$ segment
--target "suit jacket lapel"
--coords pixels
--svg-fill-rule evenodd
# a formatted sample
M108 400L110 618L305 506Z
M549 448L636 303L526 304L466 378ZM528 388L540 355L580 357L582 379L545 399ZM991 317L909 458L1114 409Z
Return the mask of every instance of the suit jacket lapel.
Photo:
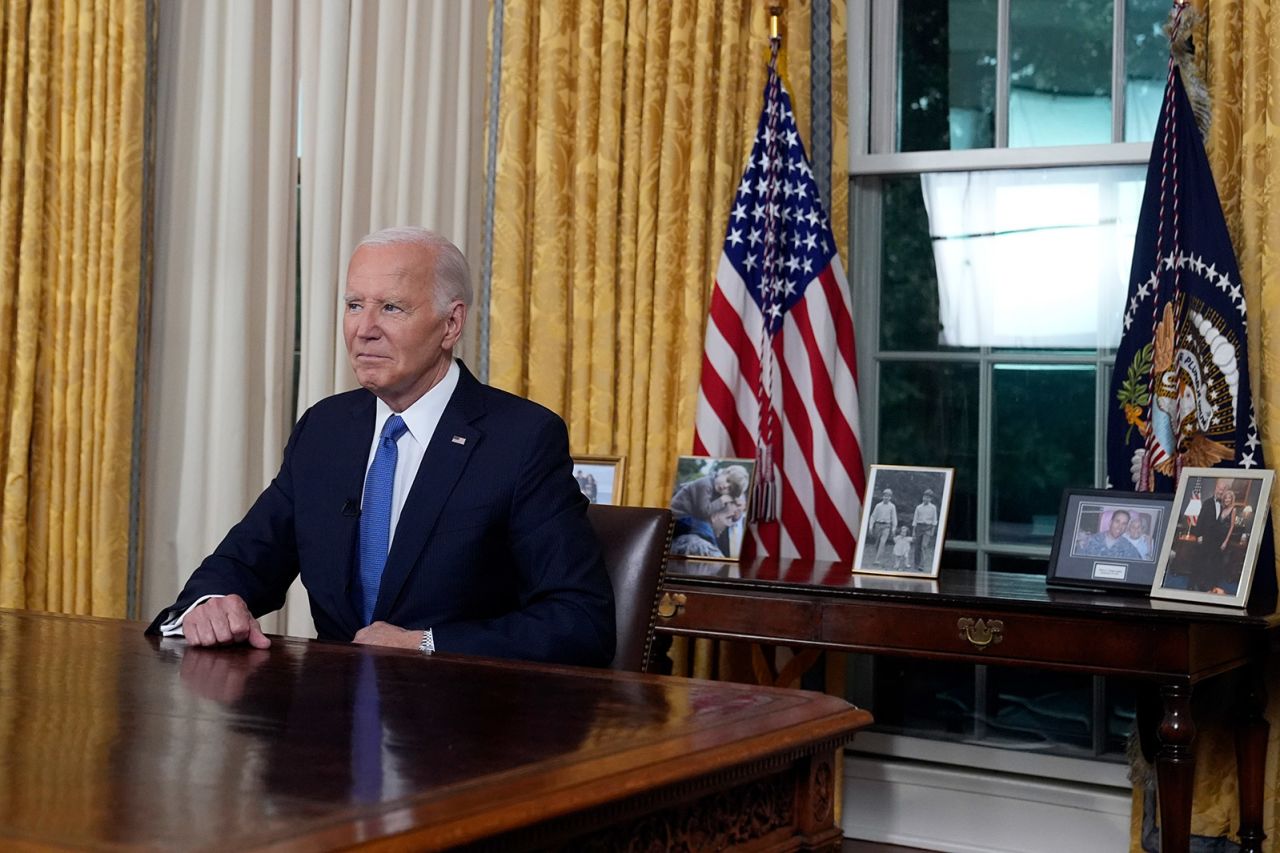
M373 617L375 621L386 619L426 544L442 510L463 472L472 452L484 435L473 423L485 413L480 383L462 366L458 384L429 443L401 513L383 574Z
M322 584L321 589L308 591L328 601L327 611L337 615L343 626L353 634L362 626L361 617L355 605L353 585L356 572L356 556L359 526L359 512L369 451L371 446L377 402L372 394L362 396L350 409L351 426L336 437L333 455L336 477L341 489L332 524L326 529L329 551L333 556L334 566L332 571L320 573L315 582Z

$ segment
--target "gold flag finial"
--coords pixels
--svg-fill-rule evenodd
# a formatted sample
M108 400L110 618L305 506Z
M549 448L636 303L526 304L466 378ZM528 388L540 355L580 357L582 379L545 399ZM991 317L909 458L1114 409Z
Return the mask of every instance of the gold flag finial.
M770 38L773 42L779 40L779 20L783 10L781 5L769 5L770 25Z

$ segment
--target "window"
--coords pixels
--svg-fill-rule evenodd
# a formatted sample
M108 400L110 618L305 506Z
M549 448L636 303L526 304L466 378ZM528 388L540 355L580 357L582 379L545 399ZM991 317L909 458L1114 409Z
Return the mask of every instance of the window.
M1149 150L1166 75L1167 43L1160 29L1169 5L1163 0L875 0L850 4L851 204L851 275L860 334L864 447L873 462L949 466L957 470L942 571L1044 573L1063 487L1101 485L1104 474L1105 409ZM1132 688L1102 679L879 659L856 664L855 701L870 706L882 727L896 733L1036 748L1076 755L1118 757L1132 712Z

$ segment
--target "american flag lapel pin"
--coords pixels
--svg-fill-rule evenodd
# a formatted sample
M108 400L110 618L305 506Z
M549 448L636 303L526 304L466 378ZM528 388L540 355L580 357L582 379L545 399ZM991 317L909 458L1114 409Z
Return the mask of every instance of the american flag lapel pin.
M466 445L466 438L457 434L452 437L452 442L459 445Z

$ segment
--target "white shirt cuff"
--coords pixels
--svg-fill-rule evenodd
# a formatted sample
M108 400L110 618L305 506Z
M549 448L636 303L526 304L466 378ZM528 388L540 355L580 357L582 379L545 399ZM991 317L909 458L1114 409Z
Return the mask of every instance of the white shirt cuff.
M191 605L182 613L176 617L164 623L160 627L161 636L166 637L182 636L183 632L182 627L185 617L196 607L208 600L215 598L226 597L223 595L205 595L200 598Z

